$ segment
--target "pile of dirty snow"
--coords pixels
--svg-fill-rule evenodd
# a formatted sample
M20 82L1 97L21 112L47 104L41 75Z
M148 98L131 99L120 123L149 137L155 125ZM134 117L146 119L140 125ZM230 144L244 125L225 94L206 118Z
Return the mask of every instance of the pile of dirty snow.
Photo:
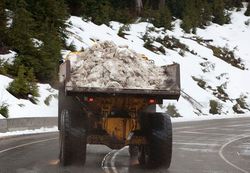
M77 55L77 58L71 60L71 78L67 85L68 86L86 87L107 88L119 88L142 89L164 89L166 85L167 76L163 67L157 67L150 61L142 55L135 52L131 50L124 46L117 46L112 42L106 41L97 43L92 46L85 51Z

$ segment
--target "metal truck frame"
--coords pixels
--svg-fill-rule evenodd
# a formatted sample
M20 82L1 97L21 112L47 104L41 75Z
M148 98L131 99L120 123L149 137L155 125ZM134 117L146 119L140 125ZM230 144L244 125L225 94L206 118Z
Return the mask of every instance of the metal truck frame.
M162 104L163 99L174 99L178 100L180 95L180 69L179 64L165 66L165 71L168 76L166 83L166 89L162 90L134 89L100 88L83 88L75 86L67 86L67 83L70 79L70 61L68 60L60 65L59 72L59 78L60 84L59 89L58 122L58 126L60 133L60 154L59 156L60 162L63 166L77 163L83 166L86 160L86 144L102 144L114 149L119 149L127 145L129 146L129 152L131 157L137 157L140 165L148 167L154 167L163 166L167 168L170 166L172 154L172 126L170 118L166 113L156 113L156 104Z

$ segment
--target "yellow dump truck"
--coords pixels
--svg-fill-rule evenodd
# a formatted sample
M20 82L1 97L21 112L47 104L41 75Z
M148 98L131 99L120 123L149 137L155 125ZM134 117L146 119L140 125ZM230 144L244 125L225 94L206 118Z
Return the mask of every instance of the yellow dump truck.
M86 144L102 144L114 149L119 149L127 145L129 146L129 152L132 157L137 157L140 164L147 167L154 167L163 166L168 168L170 166L172 154L172 126L170 118L166 113L160 113L156 112L156 104L163 104L163 99L173 99L178 100L180 95L180 69L179 64L174 64L163 67L168 78L163 89L155 89L105 88L94 88L88 87L66 86L71 77L70 71L71 67L70 61L68 60L60 65L59 73L60 81L59 96L58 127L60 131L60 162L63 166L78 163L84 165L86 158Z

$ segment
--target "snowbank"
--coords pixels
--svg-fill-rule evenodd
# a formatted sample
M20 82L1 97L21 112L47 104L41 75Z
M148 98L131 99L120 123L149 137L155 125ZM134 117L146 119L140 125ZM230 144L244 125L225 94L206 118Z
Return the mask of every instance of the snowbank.
M57 98L57 90L53 89L50 85L46 84L38 84L39 91L40 97L37 98L38 100L37 104L34 104L27 100L22 99L18 99L9 93L6 89L7 88L9 84L13 79L10 78L2 75L0 75L0 79L1 83L0 88L0 104L5 103L8 105L9 115L10 118L27 117L50 117L57 116L57 104L58 102L56 96ZM46 105L44 101L49 98L47 97L51 97L50 99L49 105ZM1 116L0 114L0 118L4 118Z
M17 131L10 132L0 133L0 140L1 138L1 137L12 136L22 135L33 134L44 133L53 132L57 132L58 130L58 128L57 127L49 128L41 127L43 128L33 130L29 130Z

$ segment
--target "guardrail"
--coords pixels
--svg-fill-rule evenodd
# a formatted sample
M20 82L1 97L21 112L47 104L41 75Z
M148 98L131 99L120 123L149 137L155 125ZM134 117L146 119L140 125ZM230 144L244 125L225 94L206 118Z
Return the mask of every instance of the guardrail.
M4 119L0 119L0 132L16 131L21 130L27 130L38 129L42 127L48 127L48 128L52 127L57 126L58 120L57 122L57 117L37 117L35 118L16 118Z

